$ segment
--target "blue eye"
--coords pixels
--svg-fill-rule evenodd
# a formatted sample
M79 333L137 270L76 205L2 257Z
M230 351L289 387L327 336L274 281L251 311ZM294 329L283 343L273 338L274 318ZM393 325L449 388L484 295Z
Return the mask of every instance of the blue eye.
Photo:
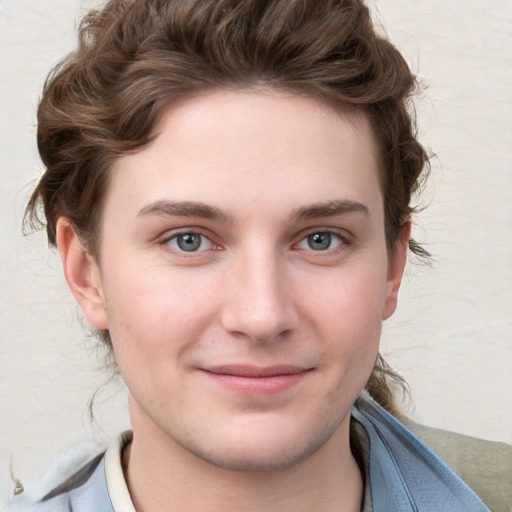
M299 242L298 247L302 249L310 249L316 251L324 251L329 249L333 249L341 245L343 242L340 236L330 232L314 232L307 236Z
M212 248L213 244L209 239L202 235L198 233L189 232L191 233L181 233L176 235L169 239L168 244L174 249L180 252L195 252L205 250Z

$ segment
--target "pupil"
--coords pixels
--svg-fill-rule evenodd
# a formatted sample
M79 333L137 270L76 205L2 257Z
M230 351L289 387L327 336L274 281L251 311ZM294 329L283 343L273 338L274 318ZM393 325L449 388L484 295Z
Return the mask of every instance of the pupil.
M193 234L184 234L177 237L177 243L181 250L189 252L196 251L200 247L201 243L201 239L199 235Z
M328 249L331 243L331 235L328 233L314 233L308 237L308 244L312 249L317 250L324 250Z

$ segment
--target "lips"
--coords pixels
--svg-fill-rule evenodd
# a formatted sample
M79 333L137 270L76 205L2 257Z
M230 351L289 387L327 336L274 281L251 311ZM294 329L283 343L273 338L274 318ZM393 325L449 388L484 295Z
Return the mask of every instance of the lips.
M221 366L216 366L204 370L212 373L222 375L228 375L252 378L262 378L283 375L294 375L308 370L306 368L289 365L278 365L266 367L261 367L246 365L225 365Z
M290 365L277 365L265 367L260 367L248 365L222 365L201 369L205 374L217 384L226 389L246 395L263 396L275 395L286 391L298 384L310 373L311 369L307 368Z

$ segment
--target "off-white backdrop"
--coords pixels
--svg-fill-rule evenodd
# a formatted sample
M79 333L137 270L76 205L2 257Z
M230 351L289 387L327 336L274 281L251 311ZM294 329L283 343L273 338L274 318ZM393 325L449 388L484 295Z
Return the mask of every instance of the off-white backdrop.
M436 257L432 269L410 265L400 298L399 311L384 329L383 348L393 366L403 374L411 385L414 404L410 415L425 423L481 437L512 442L512 97L512 4L511 0L374 0L371 4L394 42L402 49L413 68L429 86L417 103L420 137L438 156L433 162L432 183L422 202L430 204L418 219L416 235ZM41 169L35 146L35 109L45 74L74 43L75 19L98 1L86 0L0 0L0 219L0 321L2 328L0 350L0 497L4 499L12 490L9 467L24 484L64 448L79 443L92 443L92 452L129 424L125 407L126 394L121 385L106 387L97 399L95 424L87 419L87 401L108 374L98 369L100 362L76 321L77 311L61 275L59 258L48 249L41 233L23 239L20 228L25 202Z

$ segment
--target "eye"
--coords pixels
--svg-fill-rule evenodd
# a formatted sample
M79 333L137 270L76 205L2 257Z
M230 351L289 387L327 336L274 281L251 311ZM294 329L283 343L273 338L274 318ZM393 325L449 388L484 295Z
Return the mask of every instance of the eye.
M310 249L316 251L323 251L336 248L343 244L342 237L334 233L326 231L318 231L310 234L304 238L300 241L297 247L301 249Z
M213 248L214 244L205 236L201 234L192 232L180 233L173 236L167 241L167 245L179 252L195 252L207 250Z

